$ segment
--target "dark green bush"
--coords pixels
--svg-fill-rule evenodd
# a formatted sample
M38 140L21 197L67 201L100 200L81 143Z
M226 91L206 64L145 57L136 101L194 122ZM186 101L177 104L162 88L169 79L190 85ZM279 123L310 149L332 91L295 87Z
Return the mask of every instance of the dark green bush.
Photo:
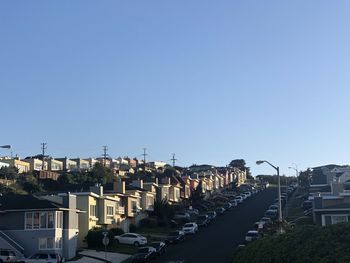
M130 224L129 229L130 232L136 232L137 228L136 225L132 224Z
M314 263L312 262L326 263L330 262L334 263L338 263L350 262L350 223L346 224L339 224L325 227L315 226L299 226L283 235L275 236L270 236L254 242L236 252L232 262L237 263L243 263L247 262L254 263L268 263L272 262L277 263L281 262L306 263Z
M103 243L102 242L103 236L104 238L103 232L108 232L108 235L107 235L110 241L109 245L110 244L113 242L114 238L112 234L113 232L108 231L105 229L96 228L94 229L89 230L87 235L85 238L89 248L100 248L104 247Z
M145 218L141 220L140 221L140 227L155 228L157 225L157 220L153 218Z

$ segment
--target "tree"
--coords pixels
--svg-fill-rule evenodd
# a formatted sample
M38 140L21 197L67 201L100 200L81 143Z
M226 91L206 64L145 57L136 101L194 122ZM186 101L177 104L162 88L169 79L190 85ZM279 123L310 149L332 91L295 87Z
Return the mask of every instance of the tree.
M310 168L309 167L306 171L300 172L298 179L299 183L300 186L305 188L309 188L312 175L312 172Z
M252 174L251 176L250 168L246 166L246 163L244 159L235 159L230 162L229 167L233 168L237 168L241 170L242 171L246 171L247 179L253 179Z
M194 206L195 206L201 202L204 197L203 190L202 181L200 181L197 186L195 190L194 188L191 193L190 200L191 204Z
M155 201L154 205L154 209L152 213L152 215L156 216L158 219L158 221L164 222L168 222L174 216L175 212L174 207L168 203L167 199L163 199L160 201Z
M2 167L0 170L0 178L1 178L9 180L13 180L18 178L18 169L14 167Z

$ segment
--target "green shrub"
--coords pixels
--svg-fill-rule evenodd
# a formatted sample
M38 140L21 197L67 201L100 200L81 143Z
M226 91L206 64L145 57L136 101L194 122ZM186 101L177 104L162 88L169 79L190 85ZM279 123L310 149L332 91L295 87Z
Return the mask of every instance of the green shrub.
M110 245L114 239L113 235L111 234L114 232L107 231L106 229L96 228L94 229L89 230L87 235L85 238L89 248L100 248L104 247L103 243L102 242L103 236L104 238L103 232L107 232L106 231L109 233L107 235L110 241Z
M157 220L153 218L145 218L141 220L140 221L140 227L153 228L157 227Z

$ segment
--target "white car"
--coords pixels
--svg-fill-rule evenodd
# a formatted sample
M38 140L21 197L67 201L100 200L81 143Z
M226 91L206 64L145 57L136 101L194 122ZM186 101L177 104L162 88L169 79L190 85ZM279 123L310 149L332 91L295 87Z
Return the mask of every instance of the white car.
M33 255L28 258L24 259L20 259L19 261L25 263L60 263L65 262L64 258L63 258L57 253L37 252L39 253L37 253Z
M17 259L14 251L7 249L0 249L0 262L17 262Z
M251 230L249 231L248 231L245 237L245 241L250 242L256 240L260 238L259 232L255 230Z
M135 246L146 245L147 243L147 238L143 236L136 233L126 233L119 236L115 236L114 238L117 243L133 245Z
M198 230L198 226L197 224L192 222L193 223L186 223L182 228L182 232L183 230L185 234L195 234Z

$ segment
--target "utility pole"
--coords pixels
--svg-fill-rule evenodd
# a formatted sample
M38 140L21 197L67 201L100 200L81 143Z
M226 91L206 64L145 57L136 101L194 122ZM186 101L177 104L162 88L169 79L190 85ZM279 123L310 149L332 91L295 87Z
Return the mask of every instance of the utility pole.
M45 158L45 151L47 148L47 143L41 143L42 155L42 171L46 170L45 169L45 164L44 166Z
M143 154L144 168L143 166L144 170L144 175L146 175L146 156L149 154L146 154L146 148L143 148L143 152L142 156Z
M108 147L109 146L103 146L103 166L106 167L106 161L108 154L107 155Z
M175 157L175 153L172 154L172 159L171 159L173 163L173 167L175 167L175 163L177 160Z

